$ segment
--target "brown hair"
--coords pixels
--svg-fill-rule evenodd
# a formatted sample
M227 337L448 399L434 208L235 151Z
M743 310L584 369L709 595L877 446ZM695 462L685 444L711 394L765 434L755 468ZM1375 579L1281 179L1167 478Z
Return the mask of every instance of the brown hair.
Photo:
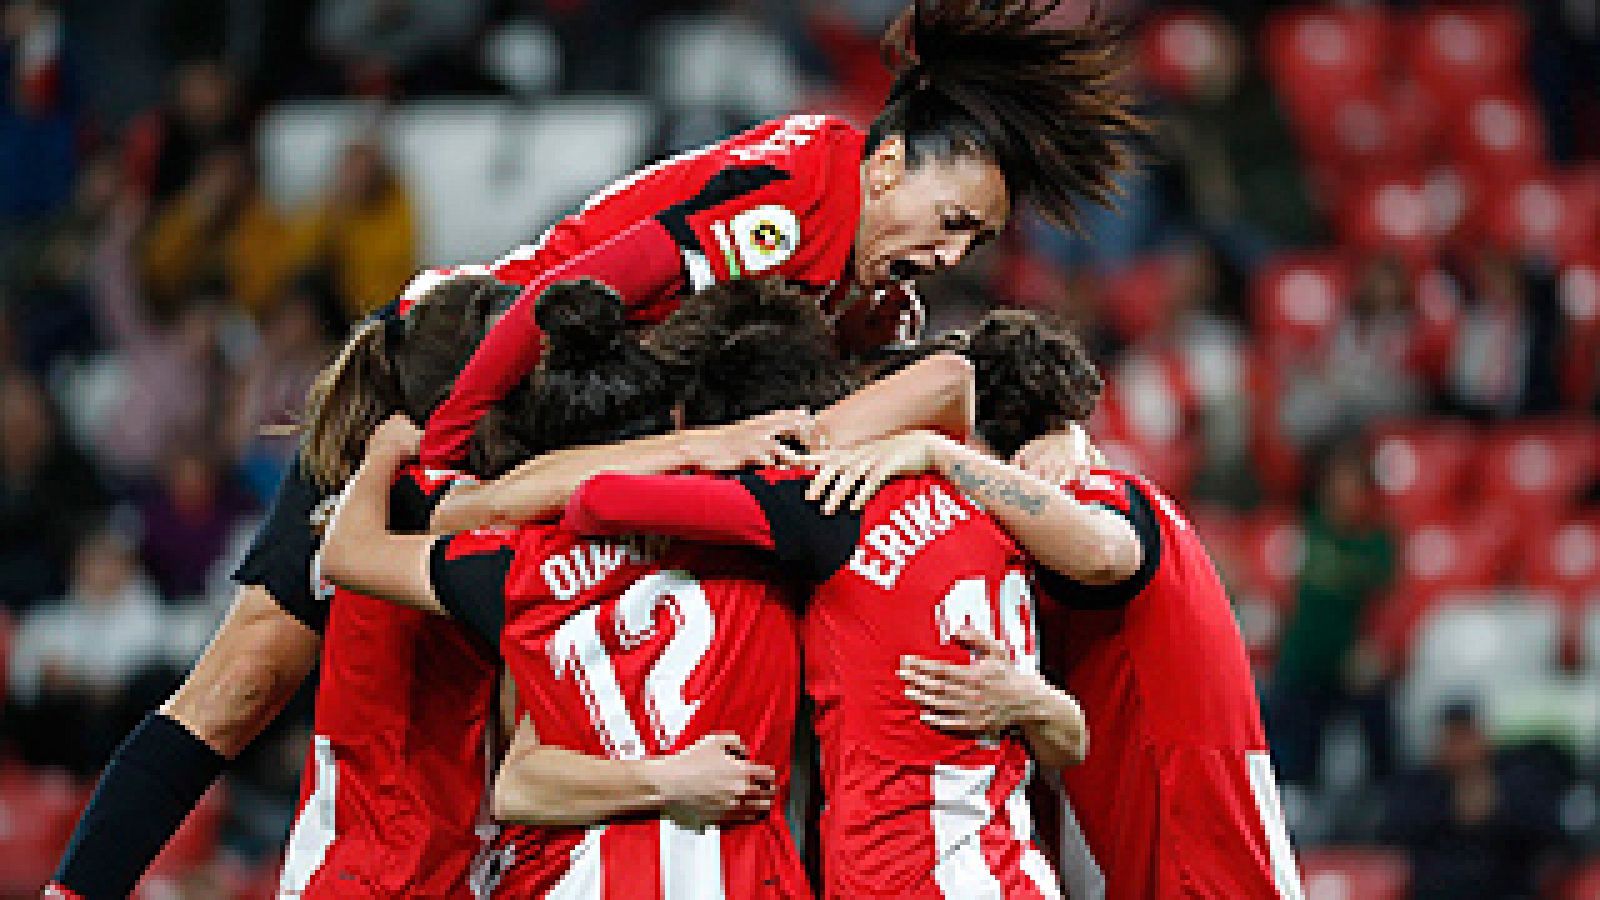
M858 384L849 367L839 357L832 329L816 300L795 287L775 279L722 282L691 297L651 335L650 347L673 367L680 384L686 425L721 424L785 408L823 408L850 392Z
M978 430L1000 458L1010 458L1028 442L1041 435L1064 427L1069 421L1085 421L1093 412L1103 389L1103 380L1075 334L1048 318L1033 311L1002 309L989 312L968 336L966 354L975 369Z
M458 275L431 288L404 316L382 313L359 324L333 361L320 372L307 394L300 461L304 472L319 488L330 492L338 489L353 473L364 454L367 438L382 420L397 410L422 423L447 395L457 374L471 355L503 293L503 285L488 276Z
M1120 192L1113 176L1133 169L1135 157L1127 142L1149 130L1122 83L1126 68L1120 30L1106 23L1096 2L1084 24L1068 28L1042 28L1039 23L1058 6L1061 0L915 0L885 33L882 53L897 77L885 107L869 130L867 153L895 134L905 140L908 164L916 165L928 158L984 157L999 165L1011 194L1031 198L1047 218L1078 231L1078 198L1109 207Z

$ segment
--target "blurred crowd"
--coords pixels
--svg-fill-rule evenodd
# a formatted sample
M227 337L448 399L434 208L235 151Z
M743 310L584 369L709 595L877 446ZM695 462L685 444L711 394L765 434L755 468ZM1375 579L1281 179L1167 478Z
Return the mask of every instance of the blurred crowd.
M1430 623L1464 591L1497 615L1547 609L1558 630L1531 683L1600 686L1600 371L1600 18L1591 2L1306 4L1233 0L1180 4L1126 0L1101 4L1130 23L1137 78L1160 122L1116 213L1086 213L1087 240L1028 219L962 271L935 275L925 287L940 328L996 303L1050 307L1080 327L1108 376L1109 390L1092 430L1115 459L1147 472L1188 506L1230 585L1258 670L1279 772L1301 843L1387 841L1407 849L1416 896L1530 896L1556 864L1596 847L1594 774L1600 725L1558 708L1550 726L1522 728L1466 675L1423 679ZM797 107L869 119L887 88L874 41L903 0L641 2L637 0L6 0L0 28L0 577L0 764L62 769L87 782L141 712L160 701L195 657L229 599L228 570L294 450L293 419L306 387L352 321L392 297L420 265L430 223L379 128L350 139L318 194L287 207L264 188L257 135L264 114L311 97L367 98L376 107L488 94L536 105L552 95L607 91L654 96L639 61L658 21L685 14L724 16L777 36ZM234 849L268 856L289 820L305 716L301 707L231 780ZM730 104L663 114L651 153L672 153L751 123L752 111Z

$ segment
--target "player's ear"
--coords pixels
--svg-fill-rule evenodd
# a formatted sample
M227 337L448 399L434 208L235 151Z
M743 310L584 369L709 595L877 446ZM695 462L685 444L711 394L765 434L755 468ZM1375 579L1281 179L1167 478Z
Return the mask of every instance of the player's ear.
M904 176L907 167L905 139L900 135L890 135L882 140L867 158L864 167L867 190L874 195L878 195L896 187Z

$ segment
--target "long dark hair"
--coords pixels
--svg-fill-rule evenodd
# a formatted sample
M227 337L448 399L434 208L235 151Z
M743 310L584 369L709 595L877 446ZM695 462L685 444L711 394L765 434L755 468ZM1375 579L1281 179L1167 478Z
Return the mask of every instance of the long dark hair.
M436 285L418 299L403 316L391 308L359 323L334 360L321 371L308 392L303 421L301 460L304 472L320 489L332 492L351 477L363 456L367 439L382 420L397 410L422 423L446 397L456 377L486 330L491 314L504 302L506 287L488 276L458 275Z
M613 290L597 281L585 279L554 284L538 298L534 319L545 334L546 346L540 365L530 377L512 391L482 421L476 433L474 468L486 477L496 477L527 458L571 446L618 441L670 430L675 391L666 365L642 347L624 319L623 301Z
M721 424L785 408L824 408L857 387L857 380L838 354L834 334L816 299L787 283L770 279L726 282L709 287L690 298L654 331L650 348L671 365L678 382L686 425Z
M903 137L910 166L926 160L975 155L994 161L1002 171L1011 194L1031 198L1047 218L1077 230L1079 199L1110 207L1119 191L1113 177L1132 168L1135 159L1128 142L1148 130L1123 82L1125 68L1120 31L1104 22L1096 3L1084 25L1070 28L1046 28L1039 25L1061 0L915 0L887 31L883 41L884 56L896 78L885 108L868 131L868 154L891 134Z

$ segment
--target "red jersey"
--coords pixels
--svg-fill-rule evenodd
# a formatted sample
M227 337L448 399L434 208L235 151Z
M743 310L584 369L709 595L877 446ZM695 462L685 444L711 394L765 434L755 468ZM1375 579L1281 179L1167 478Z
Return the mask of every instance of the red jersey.
M499 666L491 649L455 623L342 589L334 591L323 644L313 740L304 769L300 810L288 845L279 889L282 897L471 897L468 873L493 834L486 812L488 727ZM401 471L393 491L392 521L401 530L424 530L432 507L454 478L412 466Z
M777 276L825 292L845 278L860 215L860 169L866 137L837 117L798 115L768 122L725 140L639 171L599 192L581 211L551 227L539 240L480 270L528 289L479 346L448 399L431 417L422 445L422 459L441 464L462 454L477 418L535 367L541 351L540 333L533 321L533 306L543 288L554 281L590 277L612 286L625 298L632 320L654 324L673 312L684 287L697 290L725 280ZM907 337L921 327L916 305L876 301L851 309L846 333L865 348ZM413 296L449 276L446 269L421 275L406 292Z
M1092 587L1074 584L1054 573L1040 572L1040 585L1054 602L1046 619L1044 650L1047 664L1055 664L1084 711L1092 737L1087 761L1060 773L1063 788L1061 868L1070 896L1118 898L1183 897L1250 898L1299 898L1300 885L1279 803L1248 658L1225 591L1194 529L1162 492L1141 478L1113 470L1096 470L1068 490L1082 503L1104 506L1128 517L1143 546L1143 565L1133 578L1119 585Z
M651 551L622 540L584 540L557 527L529 526L510 532L477 532L441 539L431 556L434 588L442 604L486 634L498 633L502 655L518 690L519 716L531 716L540 741L601 757L632 759L678 752L714 732L741 736L752 758L777 772L778 795L773 810L755 822L689 831L663 818L631 818L586 828L507 827L496 845L495 874L487 880L496 896L606 900L698 900L702 898L809 898L811 894L785 816L800 673L799 644L791 598L775 586L766 567L733 550L677 545Z
M1050 864L1032 843L1032 820L1025 794L1031 766L1026 747L1014 736L992 741L946 735L921 722L919 707L907 698L898 671L902 655L970 662L952 636L967 627L1002 638L1019 661L1035 662L1034 615L1024 556L988 516L948 481L930 476L897 479L878 492L862 513L825 516L803 497L809 474L779 471L728 479L711 476L596 476L575 493L568 506L568 525L585 530L663 533L762 546L815 585L802 623L807 691L814 701L825 802L820 834L828 898L1059 898Z

